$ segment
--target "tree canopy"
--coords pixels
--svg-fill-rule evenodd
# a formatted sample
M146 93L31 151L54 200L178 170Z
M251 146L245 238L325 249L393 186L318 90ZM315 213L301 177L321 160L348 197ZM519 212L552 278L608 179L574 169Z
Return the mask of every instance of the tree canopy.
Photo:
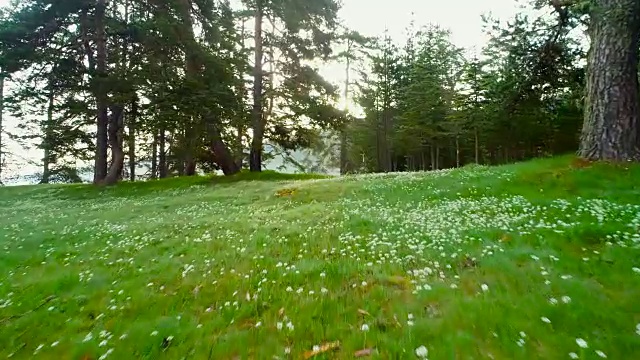
M0 131L0 169L6 166L8 140L41 153L39 181L80 181L83 164L93 163L90 170L95 184L112 184L126 178L131 180L186 175L220 170L229 176L246 168L260 172L272 153L264 149L277 147L283 155L302 149L320 158L316 165L288 157L300 171L336 166L342 173L429 170L462 166L469 163L496 164L575 151L587 159L637 160L638 138L638 46L640 34L640 10L633 0L530 1L528 9L551 10L552 17L519 14L507 22L485 17L485 31L491 40L481 49L462 49L452 42L449 30L439 25L408 26L406 43L396 43L386 34L371 39L340 23L340 1L256 0L231 4L225 0L182 0L169 2L133 0L29 0L14 3L0 13L0 77L2 81ZM336 61L345 67L346 81L336 85L321 76L320 64ZM8 115L16 123L10 131L6 125ZM340 97L354 108L337 106ZM612 48L620 59L606 58ZM609 100L614 92L619 101Z

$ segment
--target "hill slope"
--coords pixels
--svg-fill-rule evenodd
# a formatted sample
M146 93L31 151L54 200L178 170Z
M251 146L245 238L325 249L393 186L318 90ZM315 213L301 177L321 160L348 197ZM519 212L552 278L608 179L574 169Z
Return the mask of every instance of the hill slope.
M340 341L339 347L317 357L352 359L356 351L370 349L372 358L412 358L428 349L429 359L528 359L595 358L604 354L613 359L640 358L640 234L640 166L586 166L567 157L500 167L472 167L449 171L307 180L283 178L267 181L218 181L202 178L172 180L99 189L82 186L0 188L0 250L0 357L31 358L262 359L300 357L319 345Z

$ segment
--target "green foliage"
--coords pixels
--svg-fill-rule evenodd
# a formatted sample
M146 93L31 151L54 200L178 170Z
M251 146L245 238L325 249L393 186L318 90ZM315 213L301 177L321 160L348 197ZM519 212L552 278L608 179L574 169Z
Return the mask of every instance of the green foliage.
M254 50L244 44L251 34L244 25L256 2L244 2L242 8L235 8L226 0L186 0L167 3L136 0L109 0L105 14L107 74L97 73L96 62L99 57L97 45L97 0L73 0L62 2L47 0L30 0L9 6L0 23L0 69L11 75L18 88L8 99L7 106L22 123L23 137L45 151L43 162L45 173L59 165L66 166L74 161L90 158L88 151L107 152L94 145L97 134L92 133L99 97L97 91L105 91L111 118L117 109L124 108L124 124L109 123L110 139L123 134L128 140L130 162L154 163L151 177L184 174L194 159L206 172L218 168L218 162L230 154L241 159L249 124L250 103L247 97L247 76L252 70L249 60ZM288 148L308 147L311 140L305 136L321 129L340 127L345 115L332 106L337 88L320 77L314 61L329 59L337 25L338 1L326 0L310 3L306 1L281 0L265 2L265 22L274 25L264 36L271 68L266 89L265 113L268 118L267 139ZM213 154L214 143L231 149L228 154ZM48 114L50 97L53 97L54 115Z
M486 30L491 40L482 52L483 58L467 57L450 42L448 32L435 26L416 30L410 26L408 42L400 49L384 41L371 59L369 73L360 92L359 103L364 109L365 117L351 127L350 136L354 143L350 156L362 171L393 171L431 169L460 166L470 162L493 164L563 153L577 149L578 135L582 120L581 102L584 84L584 68L579 65L585 54L566 29L555 33L555 20L535 19L518 15L505 25L490 18L485 18Z

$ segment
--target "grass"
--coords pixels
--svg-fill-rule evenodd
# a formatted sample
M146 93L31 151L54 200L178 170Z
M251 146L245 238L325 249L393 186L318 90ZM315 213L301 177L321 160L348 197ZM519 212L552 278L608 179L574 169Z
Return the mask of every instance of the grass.
M271 173L260 175L242 174L235 178L193 178L120 185L106 190L83 185L0 188L0 276L0 358L81 359L242 359L301 358L322 346L339 340L339 346L315 356L326 359L351 359L357 354L382 359L416 358L427 350L429 359L555 359L640 358L640 185L640 166L597 165L577 166L569 156L499 167L472 167L440 172L356 176L341 178L293 177Z

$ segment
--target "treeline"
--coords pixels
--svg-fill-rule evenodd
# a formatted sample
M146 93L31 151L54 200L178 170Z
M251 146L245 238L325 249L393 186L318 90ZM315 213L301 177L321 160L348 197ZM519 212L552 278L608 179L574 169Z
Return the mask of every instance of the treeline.
M496 164L575 151L588 160L637 160L640 141L638 126L638 57L640 38L640 2L633 0L530 0L531 9L552 10L552 16L532 17L520 14L505 24L486 17L486 31L492 40L477 53L454 46L447 31L435 25L420 28L410 25L407 43L395 44L386 36L372 40L340 25L338 0L242 0L232 4L225 0L146 1L142 0L25 0L3 10L0 22L0 80L13 86L11 92L0 95L0 111L20 120L20 134L3 133L14 140L36 144L43 154L41 182L79 180L77 161L93 161L94 184L112 184L124 178L137 179L140 163L151 169L144 177L159 178L222 170L228 176L244 169L260 172L272 144L283 150L308 149L322 158L319 163L336 165L343 173L427 170L461 166L469 163ZM317 65L329 61L338 61L345 66L346 83L333 85L320 75ZM320 168L307 160L291 161L303 172ZM339 97L359 108L337 108ZM578 39L585 36L593 46L588 50ZM0 172L5 146L0 140Z
M151 167L151 178L195 174L197 168L205 172L220 168L225 174L233 174L246 167L259 172L263 163L262 150L265 139L286 149L305 146L314 131L338 127L345 116L333 106L338 90L320 76L314 63L330 58L332 48L346 33L338 24L336 0L244 0L233 5L226 0L187 0L165 1L127 0L26 0L4 9L0 23L0 76L15 89L3 99L3 111L20 120L21 134L13 134L14 139L37 144L42 153L42 183L53 179L78 180L76 160L93 161L94 183L111 185L126 176L136 180L136 165L143 161Z
M581 99L584 88L584 67L579 65L583 55L578 45L566 34L559 38L552 52L544 55L535 50L545 46L547 23L533 22L523 16L519 16L505 27L487 18L487 27L493 38L478 57L454 46L447 31L436 26L409 29L409 41L401 47L394 46L390 41L383 41L381 48L370 60L373 65L360 86L356 99L364 111L364 117L354 120L348 128L349 152L348 163L342 165L350 171L388 171L425 170L455 167L470 163L495 164L569 152L577 150L583 114Z
M408 29L409 41L397 47L387 38L378 42L378 49L368 59L370 64L358 91L353 94L364 111L364 116L352 120L342 132L344 142L341 160L342 172L378 172L450 168L470 163L497 164L577 151L586 160L640 161L638 63L640 39L640 2L629 0L534 0L527 10L551 10L552 16L529 17L523 13L504 23L485 17L486 30L491 39L478 57L452 45L448 32L437 26Z

